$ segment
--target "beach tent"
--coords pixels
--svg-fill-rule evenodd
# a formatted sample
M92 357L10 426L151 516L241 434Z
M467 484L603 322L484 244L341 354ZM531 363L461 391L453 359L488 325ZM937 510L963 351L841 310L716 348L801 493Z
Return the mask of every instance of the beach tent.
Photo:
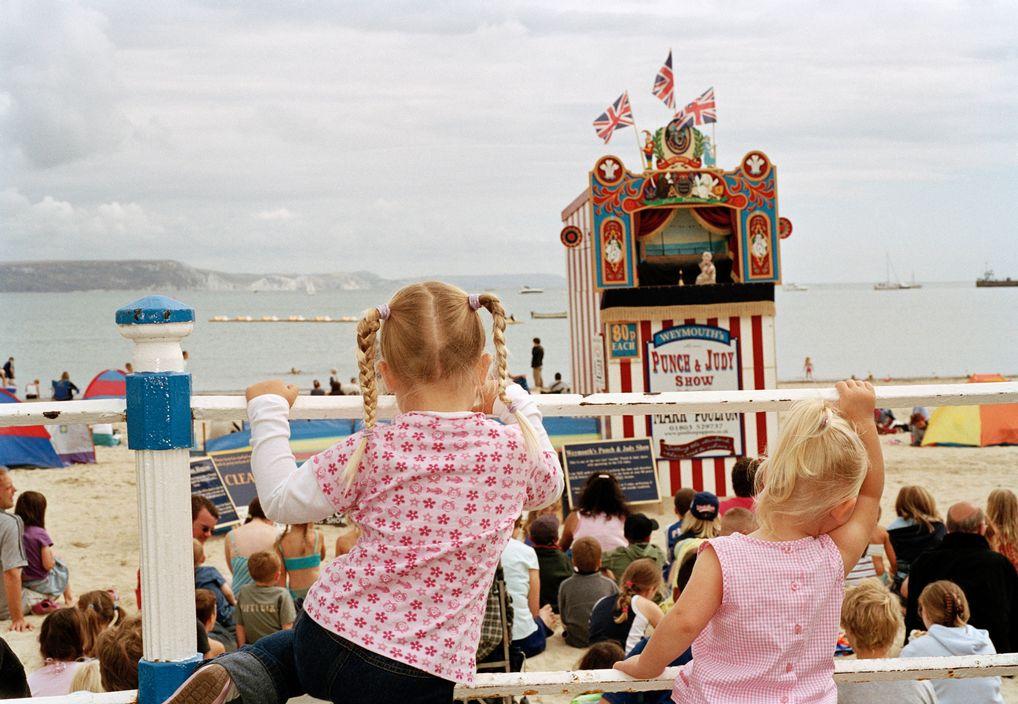
M50 434L44 426L0 427L0 466L64 467L63 463L52 445ZM17 397L6 390L0 389L0 403L21 403Z
M543 424L555 449L560 451L563 445L601 440L599 419L583 417L544 417Z
M1007 445L1018 445L1018 404L987 404L967 406L945 406L934 409L921 445L974 446ZM1004 376L994 374L970 375L968 382L973 383L997 382L1008 381Z
M82 397L83 400L94 399L126 398L126 373L120 370L106 369L95 376L88 385Z
M126 398L126 373L120 370L106 369L95 376L88 385L82 397L83 400L106 399L118 399ZM92 437L95 445L112 446L119 444L120 440L114 437L112 424L97 424L92 427Z
M246 423L243 430L209 440L205 444L205 452L211 460L234 504L240 509L247 506L256 495L250 465L251 453L250 428ZM350 435L362 425L359 421L343 420L290 420L290 446L298 463L302 462L312 456L327 449Z
M64 464L79 463L96 463L95 448L92 432L87 424L62 424L49 427L52 446Z

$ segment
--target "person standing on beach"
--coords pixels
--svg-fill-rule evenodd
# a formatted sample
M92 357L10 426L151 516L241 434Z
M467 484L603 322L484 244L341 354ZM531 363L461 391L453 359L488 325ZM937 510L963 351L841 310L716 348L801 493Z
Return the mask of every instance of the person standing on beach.
M804 375L806 381L814 381L813 368L813 363L810 356L806 356L804 363Z
M562 494L562 470L535 401L520 388L506 385L505 310L493 294L471 295L447 283L429 282L403 287L389 302L367 311L357 326L357 340L365 428L298 466L289 445L289 413L298 389L277 379L247 388L253 451L251 467L269 518L291 524L318 521L338 512L351 515L364 532L351 551L323 567L292 629L279 631L198 670L166 704L225 702L233 683L245 702L281 702L304 693L343 704L385 702L452 703L455 682L474 682L475 658L490 584L520 512L550 505ZM400 412L386 426L376 427L379 373ZM482 308L491 314L497 378L489 378L493 360L486 352Z
M544 348L542 347L540 339L535 337L533 343L531 361L531 366L534 382L534 391L539 392L543 389L543 378L542 373L544 353Z
M7 380L13 382L15 379L14 358L12 355L3 366L4 375L6 376Z
M22 593L22 571L28 564L23 544L23 522L16 514L7 511L15 506L14 497L16 490L12 478L6 469L0 468L0 570L3 574L4 600L0 601L0 620L11 619L10 630L21 632L31 630L31 625L25 620Z

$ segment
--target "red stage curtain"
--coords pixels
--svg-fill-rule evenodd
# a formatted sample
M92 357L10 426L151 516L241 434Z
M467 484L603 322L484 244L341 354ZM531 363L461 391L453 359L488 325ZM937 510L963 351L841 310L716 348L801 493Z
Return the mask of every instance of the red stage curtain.
M664 224L674 213L674 208L652 208L642 210L635 213L634 223L635 227L635 233L637 238L642 238L654 232Z
M695 214L708 224L717 228L727 230L734 233L737 229L735 218L737 211L733 209L721 206L715 206L713 207L703 207L695 208Z

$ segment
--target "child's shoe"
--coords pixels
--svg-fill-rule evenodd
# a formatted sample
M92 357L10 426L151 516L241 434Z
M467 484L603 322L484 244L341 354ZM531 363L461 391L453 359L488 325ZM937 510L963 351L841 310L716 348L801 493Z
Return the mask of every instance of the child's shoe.
M227 699L232 683L228 673L221 665L211 664L197 670L191 677L182 684L170 698L166 700L165 704L223 704Z

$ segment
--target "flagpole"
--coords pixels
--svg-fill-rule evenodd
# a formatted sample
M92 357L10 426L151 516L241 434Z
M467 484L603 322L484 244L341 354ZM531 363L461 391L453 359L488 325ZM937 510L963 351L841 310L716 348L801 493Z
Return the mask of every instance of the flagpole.
M716 134L715 127L716 129L716 121L711 123L712 129L712 133L711 137L713 153L714 166L717 167L719 162L718 157Z
M638 154L639 162L641 166L641 172L647 169L644 159L639 130L638 130L634 120L633 126L636 137L636 141L638 150Z

